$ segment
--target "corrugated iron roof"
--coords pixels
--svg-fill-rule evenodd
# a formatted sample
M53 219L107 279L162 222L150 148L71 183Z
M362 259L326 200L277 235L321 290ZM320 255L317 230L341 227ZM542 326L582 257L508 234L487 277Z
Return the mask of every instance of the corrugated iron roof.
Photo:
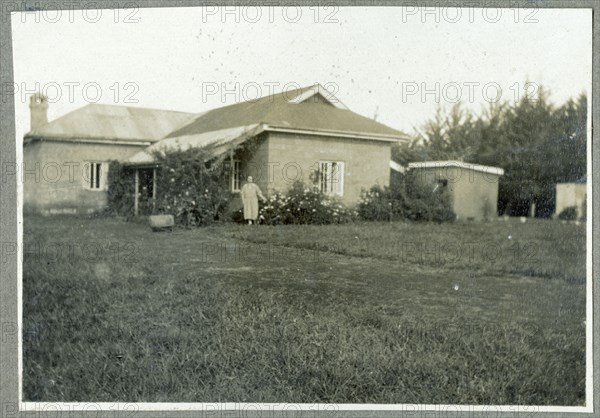
M399 138L408 138L406 134L346 109L343 105L337 106L337 99L333 96L326 97L334 104L329 104L322 96L323 87L316 85L299 89L278 93L255 100L243 102L211 110L196 117L194 121L171 133L169 137L195 134L254 123L264 123L274 127L345 132L352 134L381 135ZM315 92L314 96L309 96L300 103L295 102L294 99L307 93L311 88Z
M71 112L26 134L25 138L31 137L85 138L132 140L153 142L163 138L173 131L185 125L201 114L153 109L100 104L90 104Z
M392 141L407 138L406 134L348 110L335 96L329 95L326 89L318 85L282 92L250 101L243 102L199 113L189 113L154 109L97 104L91 104L67 114L26 134L24 138L96 139L155 142L164 138L187 137L191 138L204 133L221 131L226 129L261 124L265 124L272 128L280 128L340 133L358 137L380 136Z
M479 171L484 173L495 174L500 176L504 174L504 170L501 168L468 163L463 162L459 161L429 161L425 162L417 162L409 163L408 167L409 169L430 168L442 168L453 167L462 168L475 171Z
M257 135L265 129L262 125L254 124L252 125L242 126L192 135L188 135L171 138L166 138L153 144L129 158L126 162L132 165L138 165L151 164L154 160L154 153L159 152L163 153L169 151L177 150L184 151L193 148L200 148L209 147L211 156L215 156L227 151L230 147L238 144L253 136Z

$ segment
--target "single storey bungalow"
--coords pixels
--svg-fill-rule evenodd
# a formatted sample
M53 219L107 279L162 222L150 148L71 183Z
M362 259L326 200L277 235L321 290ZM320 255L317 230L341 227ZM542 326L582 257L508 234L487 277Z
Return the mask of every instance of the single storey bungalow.
M152 179L156 165L153 157L155 153L176 149L183 150L193 147L205 147L215 155L226 154L231 161L228 183L231 191L238 192L246 175L252 175L265 194L285 189L295 180L312 181L324 192L338 197L348 205L359 201L361 190L376 184L389 185L391 144L408 139L404 133L353 112L319 84L215 109L200 114L110 105L90 104L48 123L46 115L48 104L42 95L34 95L31 99L31 131L24 136L24 210L46 214L63 213L92 213L106 207L108 164L113 159L129 165L135 173L139 196L143 187L147 196L156 196ZM238 146L252 138L257 140L251 151Z
M469 220L480 220L489 219L497 215L498 186L500 177L505 173L502 168L466 163L459 161L431 161L409 163L408 168L415 176L418 183L433 190L443 190L448 193L452 208L458 219Z

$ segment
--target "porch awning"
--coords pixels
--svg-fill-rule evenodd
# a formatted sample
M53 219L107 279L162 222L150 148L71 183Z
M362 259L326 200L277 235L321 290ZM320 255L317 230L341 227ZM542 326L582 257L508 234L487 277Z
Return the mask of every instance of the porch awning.
M151 165L154 161L154 155L156 152L163 153L176 150L183 151L193 148L207 148L211 156L216 157L227 152L232 148L257 135L264 130L263 124L252 124L198 134L181 136L163 139L153 144L129 158L125 163L128 165Z

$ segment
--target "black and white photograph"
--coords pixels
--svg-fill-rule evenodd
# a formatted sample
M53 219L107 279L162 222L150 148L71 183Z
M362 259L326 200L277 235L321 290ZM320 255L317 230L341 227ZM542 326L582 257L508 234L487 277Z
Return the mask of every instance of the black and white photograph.
M3 3L2 24L10 27L2 48L2 139L15 153L2 153L2 205L14 205L15 217L3 219L2 266L14 319L2 319L2 341L14 345L14 403L4 402L2 417L26 411L53 416L93 412L113 417L146 416L179 411L217 417L470 416L559 416L596 413L593 289L593 183L592 121L598 97L592 44L599 34L592 2L558 3L546 8L542 3L350 5L324 3L232 5L44 1Z

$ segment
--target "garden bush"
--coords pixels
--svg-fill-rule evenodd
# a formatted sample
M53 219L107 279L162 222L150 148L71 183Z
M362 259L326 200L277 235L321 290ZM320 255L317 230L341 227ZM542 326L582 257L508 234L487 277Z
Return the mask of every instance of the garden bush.
M160 173L157 177L158 191L156 205L156 214L173 214L177 223L186 226L197 226L206 225L218 220L232 196L227 183L228 173L223 163L218 160L210 159L206 152L200 149L192 149L185 151L178 151L156 155L157 162L161 168Z
M393 188L376 185L367 191L363 191L358 206L358 214L361 219L370 221L403 220L438 222L452 222L456 217L452 210L448 194L443 187L435 189L419 182L414 176L409 173L402 178Z
M109 165L108 175L107 206L104 210L105 214L126 216L128 218L132 217L134 212L134 192L135 188L134 177L134 173L127 169L121 162L113 160Z
M290 224L321 224L344 223L350 221L356 216L356 212L350 210L340 202L337 198L329 196L322 192L315 185L306 185L299 181L294 183L286 193L281 192L277 192L272 195L264 202L259 210L259 222L267 225Z
M143 196L141 183L140 186L139 215L155 214L172 214L177 225L191 227L207 225L221 218L227 204L232 197L226 180L228 171L223 161L211 157L203 149L191 149L184 151L178 150L154 154L157 168L156 183L157 190L155 202L147 194ZM108 213L132 217L134 212L134 170L113 160L109 168Z
M415 221L442 222L450 222L455 220L456 216L451 207L450 197L445 186L433 187L429 184L422 182L415 172L408 172L404 178L404 186L407 199L407 218Z
M560 212L558 216L559 220L576 220L577 218L577 210L576 206L569 206L571 207L567 207Z
M381 187L379 184L371 187L368 191L363 190L357 208L358 215L361 219L371 221L388 221L405 219L407 215L408 205L406 196L401 189L392 189L387 186Z

